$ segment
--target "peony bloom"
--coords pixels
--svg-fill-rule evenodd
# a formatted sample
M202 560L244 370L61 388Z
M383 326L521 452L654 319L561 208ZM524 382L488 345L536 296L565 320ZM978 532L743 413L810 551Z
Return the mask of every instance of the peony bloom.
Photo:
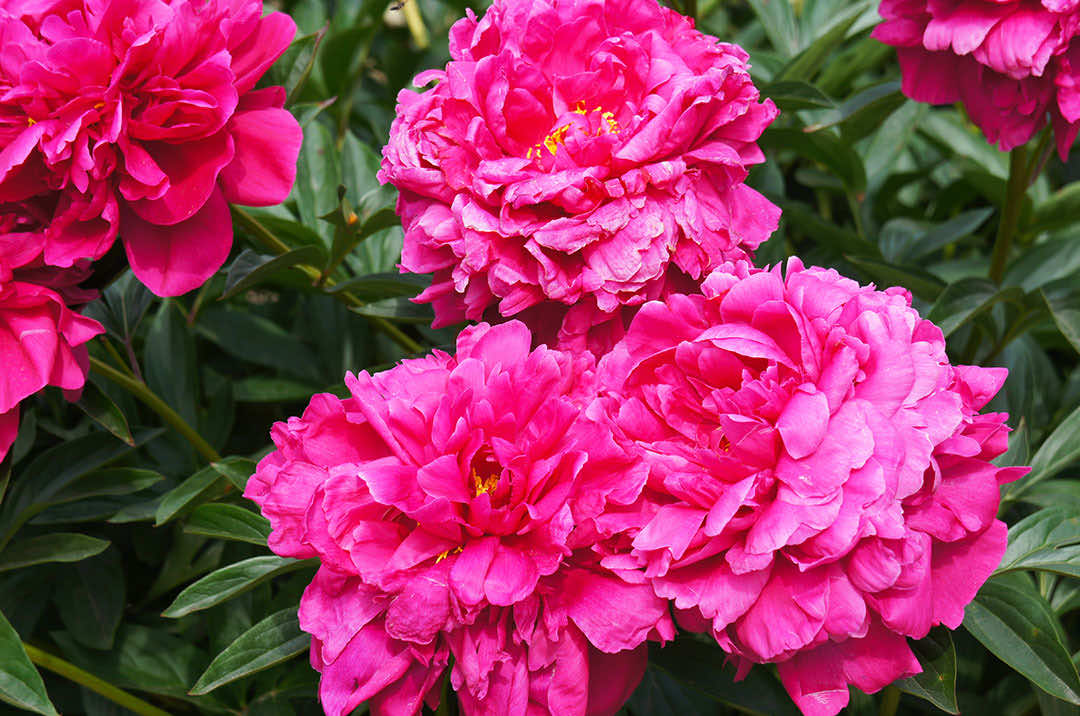
M400 189L398 209L406 229L401 268L434 275L433 283L417 300L434 304L436 325L520 315L550 345L556 337L578 350L587 342L600 351L621 334L624 309L664 295L670 284L699 278L724 261L744 258L777 228L780 210L744 183L748 166L764 160L756 141L778 112L771 101L759 102L743 50L696 31L692 21L650 0L497 0L479 21L471 12L451 29L447 69L419 74L416 85L437 84L424 92L402 91L379 177Z
M67 307L62 296L49 288L26 281L27 273L21 269L21 260L9 233L0 233L0 365L4 366L0 374L0 462L4 459L17 434L19 402L50 384L70 391L79 391L83 387L88 367L86 341L105 331L99 323L76 313ZM0 222L0 231L4 231L4 224Z
M255 83L288 45L296 29L292 20L280 12L261 17L262 3L252 0L59 0L34 3L0 0L0 183L0 202L17 202L52 191L58 195L44 232L43 262L64 269L83 259L98 259L120 233L134 273L156 294L177 295L199 286L222 265L230 250L233 232L227 202L265 206L283 201L292 186L301 138L299 125L283 107L284 93L280 87L254 90Z
M673 630L666 603L645 583L627 584L600 565L604 542L613 538L596 524L606 506L632 504L645 484L645 469L615 444L609 428L585 418L582 407L593 394L593 358L540 348L530 352L531 335L522 323L514 321L493 327L483 324L461 332L455 357L443 353L404 362L384 374L346 376L350 399L316 394L302 417L274 425L272 436L277 449L260 462L245 491L273 524L269 545L280 555L321 560L321 568L300 603L301 626L312 635L311 664L321 672L320 698L328 716L346 714L365 700L374 714L408 715L438 702L441 677L453 656L450 679L466 714L614 714L645 671L645 639L671 639Z
M1019 478L1027 468L997 468L988 461L1006 450L1006 414L978 414L1002 385L1005 370L949 365L941 330L915 313L903 289L876 291L822 268L805 269L793 258L785 276L740 264L712 274L703 285L703 295L674 295L665 303L646 303L629 327L626 337L600 364L601 397L588 412L612 415L622 439L638 448L651 473L637 510L645 516L630 545L601 562L616 571L642 570L659 596L672 600L683 627L708 632L741 665L777 663L782 681L806 716L832 716L848 703L848 683L870 693L921 670L905 638L924 638L933 625L959 626L965 606L1001 560L1006 544L1006 526L996 518L1000 483Z
M1060 156L1064 160L1080 128L1080 11L1077 3L1066 0L967 0L882 0L879 11L885 21L872 31L875 38L898 48L904 93L915 100L935 104L963 102L972 121L1004 152L1025 143L1046 124L1048 115L1053 126Z

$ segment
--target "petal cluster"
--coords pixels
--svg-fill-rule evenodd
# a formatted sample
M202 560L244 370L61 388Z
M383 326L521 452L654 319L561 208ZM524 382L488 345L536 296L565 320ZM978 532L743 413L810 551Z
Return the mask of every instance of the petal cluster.
M1026 142L1050 120L1054 130L1059 153L1064 161L1080 127L1080 5L1069 0L882 0L879 11L885 21L872 32L874 37L897 48L903 76L903 92L915 100L937 104L962 101L970 117L982 130L990 142L1007 151Z
M84 266L61 272L42 267L40 261L42 232L31 205L0 205L0 367L0 462L4 459L18 432L19 402L50 385L77 393L83 387L88 366L86 342L105 330L98 322L82 316L67 306L71 303L81 303L93 298L93 294L79 289L76 284L87 276L88 269Z
M761 102L748 72L746 52L695 30L692 21L650 0L497 0L480 20L470 13L451 28L449 65L417 76L417 86L436 83L424 92L402 91L379 177L400 189L398 208L406 228L401 268L434 275L433 285L418 298L434 305L437 324L517 316L542 329L540 341L604 350L621 335L623 318L636 306L669 293L672 285L701 278L723 261L744 258L776 229L780 210L744 184L748 166L764 160L756 141L778 112L770 101Z
M678 295L643 306L622 340L599 364L600 396L589 412L613 418L621 441L637 449L650 470L647 487L630 512L643 515L627 548L604 557L601 563L618 572L642 572L659 596L672 600L683 627L709 633L739 664L777 663L782 682L807 716L831 716L847 704L849 682L870 693L921 670L905 638L924 638L933 625L959 626L966 605L1000 561L1006 545L1006 526L996 518L1000 484L1020 477L1027 468L998 468L989 461L1007 448L1006 414L978 412L1002 386L1005 370L950 365L940 329L918 316L904 290L877 291L825 269L804 267L793 258L785 275L737 264L711 274L699 295Z
M288 45L296 27L282 12L263 16L259 0L57 0L39 3L0 0L0 201L49 203L51 214L44 223L42 261L49 266L67 268L83 260L100 258L120 235L135 274L155 293L175 296L198 286L223 264L231 246L232 233L228 202L266 206L283 200L292 186L301 137L298 124L285 109L282 88L254 89L256 82Z
M647 584L626 582L601 566L603 542L612 538L599 523L607 506L633 504L645 484L646 469L614 441L610 429L586 416L582 407L596 394L592 355L529 348L533 338L521 322L514 321L492 327L484 323L461 332L454 357L443 353L404 362L383 374L346 376L350 398L315 395L303 416L275 425L272 434L276 449L261 461L245 492L272 522L270 545L279 555L320 558L321 568L300 603L301 626L313 635L311 664L322 673L320 696L328 716L346 714L365 700L374 714L408 714L438 702L442 674L453 659L450 681L467 714L610 714L618 710L644 672L646 639L670 639L674 632L666 604Z

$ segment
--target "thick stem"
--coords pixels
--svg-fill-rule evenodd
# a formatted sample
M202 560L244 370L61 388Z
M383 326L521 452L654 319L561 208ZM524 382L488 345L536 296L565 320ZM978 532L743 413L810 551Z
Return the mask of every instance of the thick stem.
M879 712L879 716L895 716L899 706L901 695L900 690L894 685L889 685L882 693L882 698Z
M98 375L122 387L149 407L185 438L197 452L210 462L219 462L222 458L186 421L142 382L126 375L91 355L90 360L91 369Z
M1005 200L998 229L993 248L989 278L996 283L1000 283L1003 278L1014 238L1019 224L1020 214L1027 187L1028 175L1027 148L1022 146L1012 150L1010 154L1010 167Z
M241 208L232 206L233 214L238 221L251 235L265 246L279 255L286 253L291 249L255 218ZM425 348L388 320L378 317L367 317L371 323L409 353L421 353ZM345 290L331 294L346 304L354 307L363 305L363 301ZM322 273L318 268L305 264L299 264L295 267L310 278L314 284L320 280ZM326 278L322 286L328 289L337 284L332 278Z
M143 716L171 716L168 712L161 709L58 657L23 642L23 647L33 663L95 692L121 706Z

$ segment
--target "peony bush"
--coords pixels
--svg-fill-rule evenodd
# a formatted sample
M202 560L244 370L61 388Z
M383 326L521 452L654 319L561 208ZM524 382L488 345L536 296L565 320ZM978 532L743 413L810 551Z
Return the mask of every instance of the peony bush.
M453 715L909 715L930 713L1061 714L1080 706L1076 650L1080 452L1077 194L1070 62L1074 11L1066 2L860 3L843 0L699 3L695 0L285 1L271 7L249 0L0 0L0 701L39 714Z

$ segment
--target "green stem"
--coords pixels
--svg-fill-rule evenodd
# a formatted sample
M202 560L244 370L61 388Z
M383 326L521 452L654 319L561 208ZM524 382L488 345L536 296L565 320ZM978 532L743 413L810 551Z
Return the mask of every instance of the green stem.
M186 421L151 390L146 384L119 371L91 355L90 360L91 369L98 375L122 387L149 407L185 438L204 458L211 462L219 462L222 458Z
M1013 149L1010 154L1010 166L1005 200L998 229L993 248L989 278L995 283L1000 283L1004 275L1012 245L1019 224L1020 214L1027 187L1028 171L1026 147L1021 146Z
M900 690L895 685L889 685L883 692L879 716L895 716L900 702L901 694Z
M130 369L125 362L125 359L121 356L107 336L103 336L98 342L98 345L102 345L112 358L125 370L130 373Z
M430 44L429 35L418 5L418 0L406 0L402 8L409 31L418 49L423 50L427 48Z
M279 255L286 253L290 250L289 246L276 236L253 216L241 208L232 206L233 215L240 224L257 240L272 251ZM410 337L385 318L368 316L368 320L376 327L409 353L421 353L425 350L422 345ZM306 264L297 264L296 268L304 273L315 285L322 277L322 272L316 267ZM355 307L365 303L346 290L331 294L346 304ZM332 278L326 277L322 285L326 290L337 284Z
M171 716L168 712L159 708L60 658L23 642L23 647L33 663L95 692L119 705L143 716Z

